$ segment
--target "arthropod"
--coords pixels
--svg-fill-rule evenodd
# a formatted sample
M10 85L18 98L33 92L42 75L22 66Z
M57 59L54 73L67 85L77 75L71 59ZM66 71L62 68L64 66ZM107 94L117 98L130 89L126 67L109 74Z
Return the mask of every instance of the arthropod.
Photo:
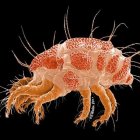
M8 118L13 107L15 108L18 113L24 112L29 105L33 103L33 108L35 115L35 122L39 125L40 119L44 119L44 109L42 105L51 101L56 100L60 97L65 96L72 91L79 91L82 98L83 105L83 109L79 115L74 122L77 124L81 121L85 120L89 116L91 101L91 94L94 94L98 96L104 108L104 114L92 122L93 127L96 127L98 123L102 124L108 120L114 114L117 104L114 96L110 88L111 86L116 85L126 85L131 86L135 77L131 73L131 61L133 57L140 53L140 51L134 52L131 56L125 57L122 52L122 50L115 48L111 41L112 37L113 37L115 32L121 25L126 25L122 23L115 27L115 22L111 34L107 37L110 38L106 41L102 39L97 39L92 37L92 33L97 28L93 28L94 23L96 15L93 20L90 37L81 38L71 38L68 28L67 13L64 18L64 27L67 39L67 40L62 43L56 44L49 49L39 54L33 49L27 40L23 30L24 37L28 44L29 48L26 47L20 38L21 42L29 53L34 57L30 64L30 65L22 63L14 53L14 55L17 60L22 66L26 67L33 73L33 77L24 77L13 84L11 88L8 90L9 94L5 103L6 110L5 114ZM135 43L122 48L120 49L127 49L132 45L136 45L140 43ZM32 53L28 50L31 49Z

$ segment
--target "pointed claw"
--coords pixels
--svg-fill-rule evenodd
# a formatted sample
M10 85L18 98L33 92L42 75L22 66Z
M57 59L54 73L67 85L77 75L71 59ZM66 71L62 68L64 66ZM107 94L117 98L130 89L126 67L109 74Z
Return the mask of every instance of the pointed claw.
M9 112L6 112L5 115L6 118L9 118Z
M81 121L83 121L78 118L73 122L78 125L80 122Z
M36 102L34 106L35 118L35 123L38 124L40 123L40 119L41 121L45 116L43 106L38 102L40 101Z
M101 125L109 119L108 117L108 119L104 119L105 116L104 115L102 116L98 119L97 118L94 122L93 120L92 126L94 127L97 127L98 123Z

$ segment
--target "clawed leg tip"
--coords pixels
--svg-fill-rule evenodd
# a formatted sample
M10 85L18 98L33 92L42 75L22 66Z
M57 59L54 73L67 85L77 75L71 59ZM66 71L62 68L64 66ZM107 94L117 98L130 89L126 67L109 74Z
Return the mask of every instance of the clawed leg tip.
M40 123L39 119L38 121L37 119L35 122L36 125L39 125Z
M101 125L105 122L102 120L95 120L92 124L92 126L96 128L96 127Z
M39 125L41 123L37 122L36 121L36 125Z
M74 123L78 125L80 122L85 120L87 118L83 117L85 118L81 117L79 117L75 119Z
M75 120L74 122L77 126L79 124L81 120L77 119L79 120Z
M9 113L5 113L5 117L8 118L9 118Z
M92 125L93 127L97 127L97 123L95 124L94 122Z
M93 122L92 125L95 129L98 125L99 123L99 125L102 124L98 121L99 122Z

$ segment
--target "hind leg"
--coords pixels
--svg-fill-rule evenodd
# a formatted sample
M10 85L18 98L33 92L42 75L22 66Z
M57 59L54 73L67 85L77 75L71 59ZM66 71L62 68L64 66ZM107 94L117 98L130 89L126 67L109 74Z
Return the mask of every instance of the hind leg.
M77 124L81 121L84 120L88 117L90 110L91 102L90 104L91 100L91 92L89 88L82 90L80 90L80 93L83 98L83 109L80 114L78 118L75 118L77 119L73 122Z
M60 97L63 96L64 93L63 92L58 86L54 85L54 86L51 91L50 91L46 94L43 95L38 98L34 106L34 112L36 117L35 120L36 123L39 124L39 122L42 117L41 112L42 104L55 100Z
M51 82L47 80L43 80L41 84L36 86L35 85L29 86L28 84L26 85L20 86L12 92L11 93L9 96L8 101L7 99L6 110L6 117L8 117L11 109L11 106L15 103L17 98L22 95L35 96L39 96L49 91L53 86L52 82Z
M106 121L108 120L111 115L112 111L111 104L109 97L108 97L104 88L105 87L103 87L100 85L93 85L91 88L92 92L93 92L98 96L99 96L100 99L102 104L103 104L103 105L105 109L104 113L101 117L100 115L100 118L95 120L92 125L95 127L96 127L98 122L100 122L100 124L102 124Z
M111 114L114 114L115 111L117 106L117 103L115 98L114 95L110 89L106 89L106 93L109 98L111 102L112 110Z

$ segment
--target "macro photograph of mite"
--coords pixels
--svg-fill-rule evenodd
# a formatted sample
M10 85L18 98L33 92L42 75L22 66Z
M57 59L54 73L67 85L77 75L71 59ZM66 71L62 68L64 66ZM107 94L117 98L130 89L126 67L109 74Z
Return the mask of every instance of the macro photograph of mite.
M1 2L0 12L1 14L0 39L0 129L1 137L5 139L32 139L78 139L106 139L125 138L129 137L135 139L139 139L140 113L140 29L140 12L137 1L113 1L109 0L105 1L97 0L63 0L59 1L55 0L34 1Z

